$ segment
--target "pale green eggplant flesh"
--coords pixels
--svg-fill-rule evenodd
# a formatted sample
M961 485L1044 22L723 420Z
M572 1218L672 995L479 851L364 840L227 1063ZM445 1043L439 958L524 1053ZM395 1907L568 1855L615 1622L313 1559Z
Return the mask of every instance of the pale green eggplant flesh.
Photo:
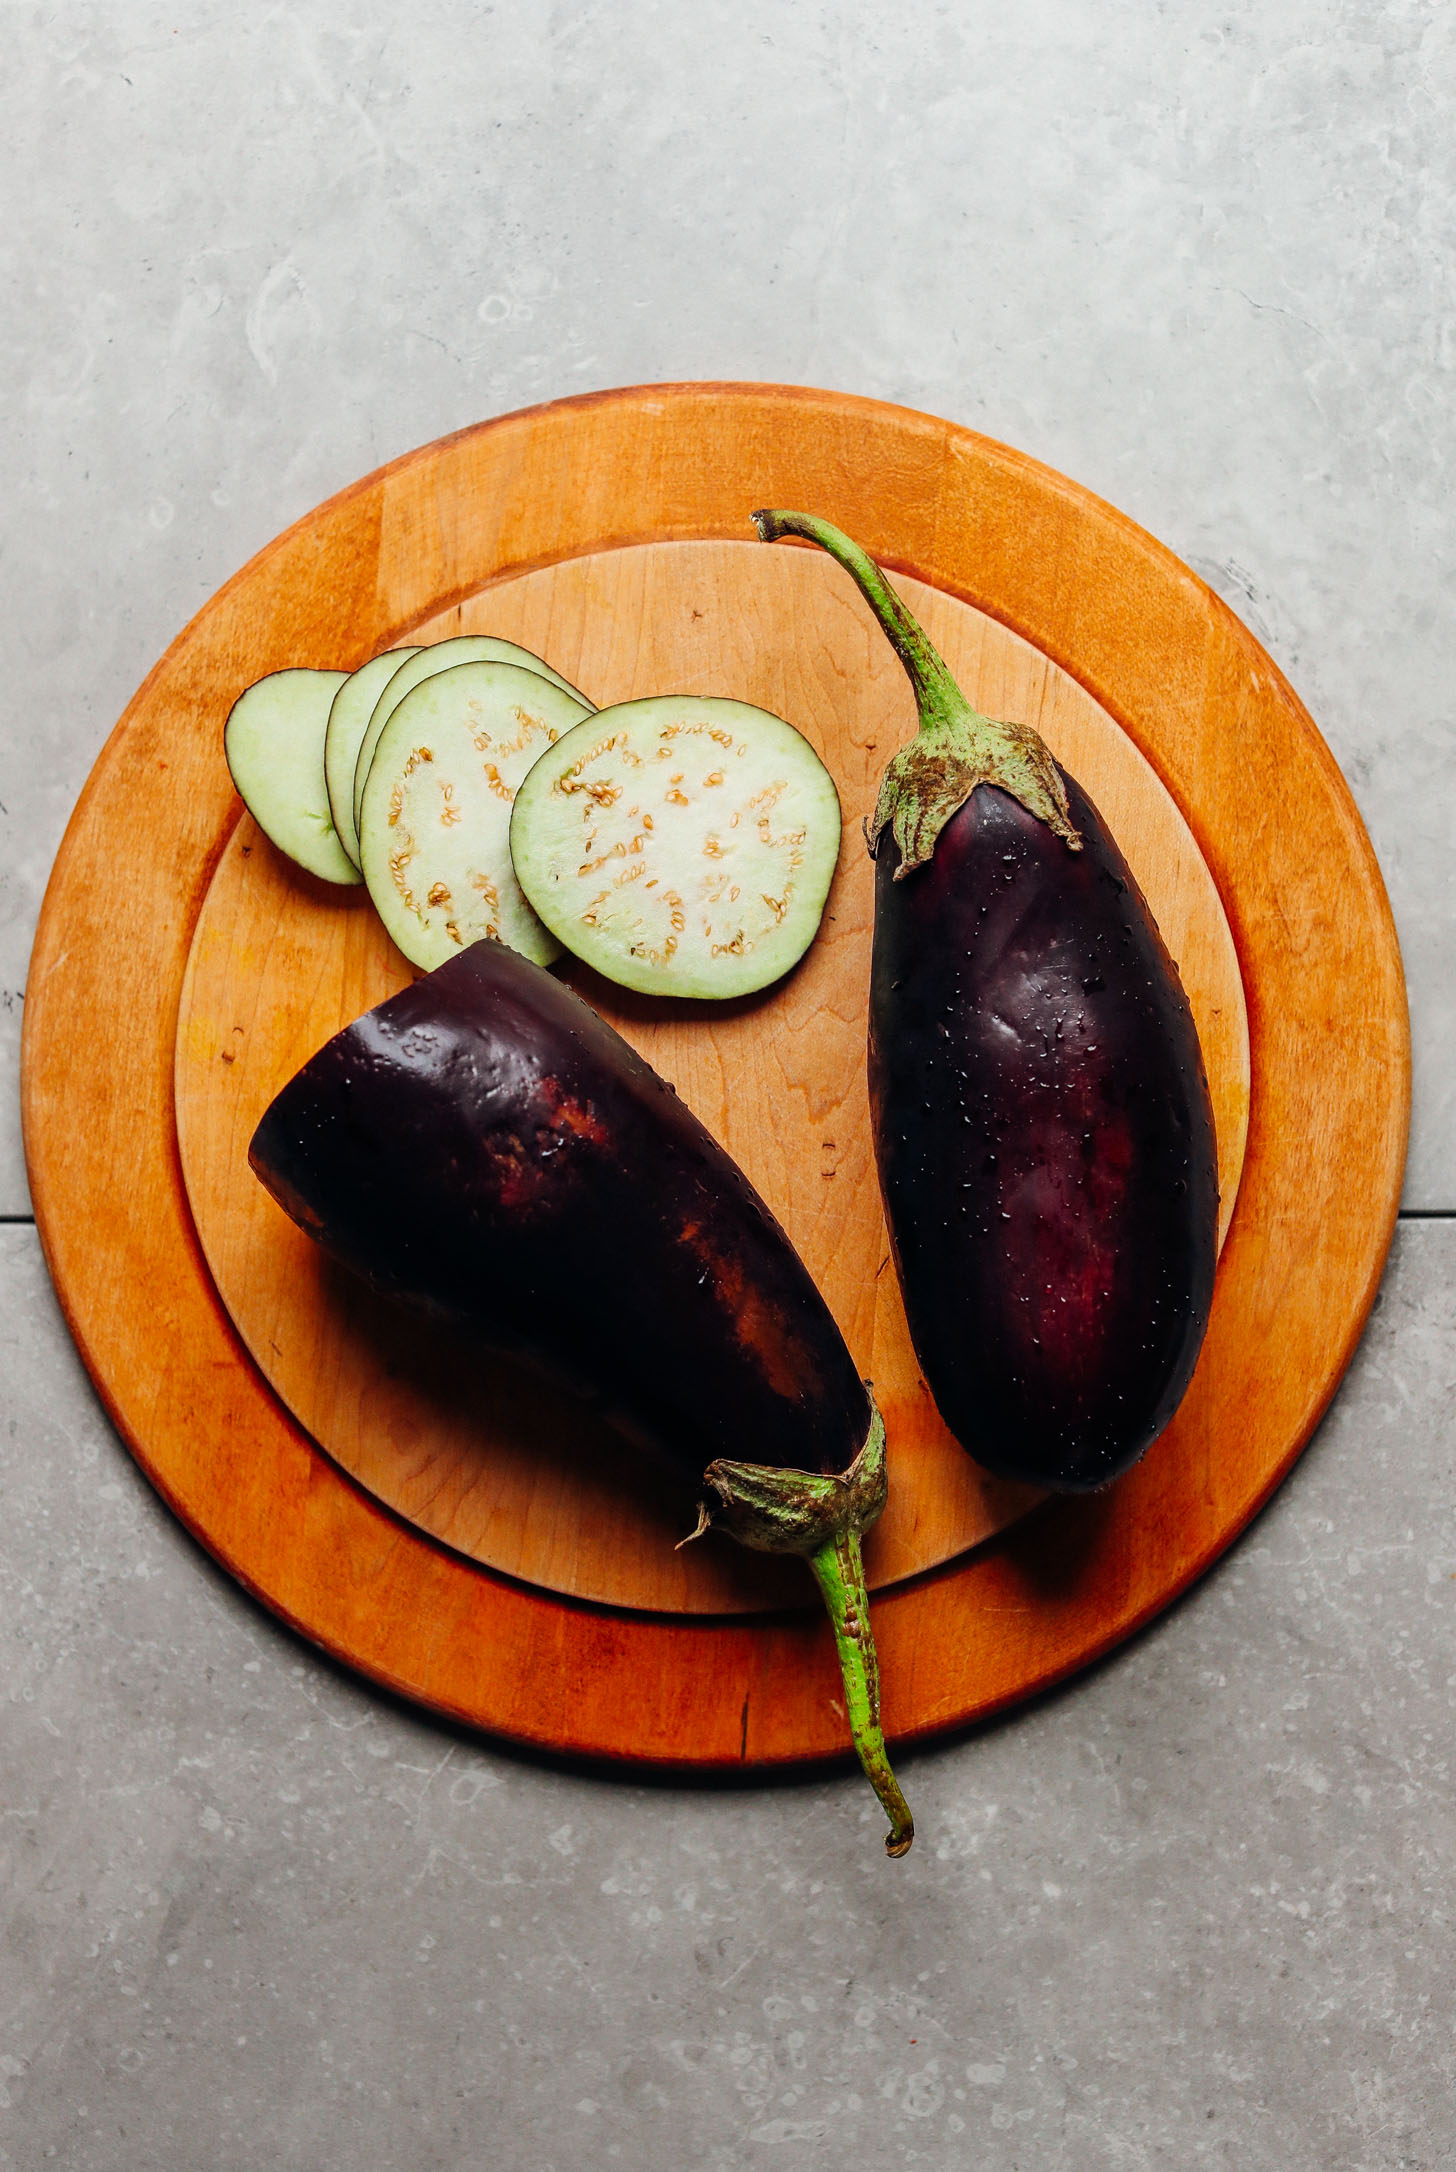
M521 887L541 918L567 948L607 978L642 993L716 999L743 996L771 984L797 963L818 930L840 849L841 816L833 780L807 739L786 721L748 704L719 698L662 695L596 712L542 756L517 794L510 847Z
M348 677L333 700L325 740L325 780L334 827L346 853L356 867L360 865L357 828L354 812L353 788L360 747L376 703L386 684L403 663L419 652L415 647L402 647L375 656Z
M549 664L528 650L499 636L461 635L420 648L389 678L379 695L360 744L353 783L356 831L361 817L364 788L381 735L395 707L423 680L466 663L489 662L508 664L534 672L565 691L587 711L593 706Z
M541 965L554 960L561 948L523 897L514 873L508 839L516 790L538 757L590 712L583 703L551 681L509 663L472 662L422 680L397 704L379 740L364 793L360 830L361 858L370 896L392 939L410 962L429 971L482 937L500 940Z
M257 823L278 849L312 874L339 885L356 885L362 878L341 843L334 826L324 774L324 746L331 707L347 673L297 668L271 673L248 688L234 704L225 726L224 750L234 784Z

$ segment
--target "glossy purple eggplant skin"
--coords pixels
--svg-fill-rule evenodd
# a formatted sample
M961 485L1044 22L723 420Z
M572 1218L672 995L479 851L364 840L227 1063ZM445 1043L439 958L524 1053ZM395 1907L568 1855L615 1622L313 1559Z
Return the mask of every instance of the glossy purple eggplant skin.
M1126 863L1088 796L1067 777L1070 816L1084 844L1078 853L1004 790L983 783L943 828L929 862L894 880L900 853L887 830L878 841L868 1074L880 1181L913 1343L942 1418L973 1456L996 1474L1073 1492L1101 1487L1138 1459L1167 1423L1191 1379L1213 1297L1219 1188L1212 1111L1194 1020L1175 968Z
M829 1311L784 1233L741 1171L657 1073L582 1000L545 971L498 942L479 942L338 1034L280 1092L258 1126L249 1154L256 1173L298 1225L378 1290L409 1300L493 1348L521 1356L696 1477L718 1456L801 1471L841 1473L864 1444L872 1416L869 1397Z

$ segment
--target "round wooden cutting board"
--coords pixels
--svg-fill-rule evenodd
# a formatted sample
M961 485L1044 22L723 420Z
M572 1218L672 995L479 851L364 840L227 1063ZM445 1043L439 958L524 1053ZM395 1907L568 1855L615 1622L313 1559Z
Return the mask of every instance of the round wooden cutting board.
M176 1105L182 1166L195 1222L214 1281L254 1361L308 1433L369 1490L420 1527L486 1565L571 1596L642 1609L718 1614L801 1605L813 1596L801 1563L752 1554L716 1533L688 1549L675 1544L694 1523L697 1492L638 1464L606 1430L505 1362L482 1360L341 1276L264 1192L247 1163L248 1140L276 1091L331 1034L413 978L361 893L310 882L244 818L223 853L195 929L177 1029ZM914 729L908 681L846 575L819 552L767 549L755 542L672 542L590 554L505 580L412 632L417 640L468 629L549 643L548 658L603 704L661 690L733 694L781 711L809 736L840 785L845 822L841 859L821 930L800 970L758 1000L725 1006L642 1001L584 973L576 984L679 1091L754 1181L803 1257L876 1391L892 1447L891 1502L866 1542L866 1574L876 1590L959 1556L1037 1502L1035 1490L995 1481L964 1454L939 1419L913 1356L882 1217L870 1145L864 1054L874 882L862 832L886 755ZM1235 948L1214 882L1176 805L1147 760L1087 692L1021 638L957 600L908 582L909 597L962 686L983 709L1032 721L1099 804L1142 884L1190 994L1213 1089L1225 1230L1237 1195L1248 1116L1248 1030Z
M1170 1601L1237 1533L1300 1451L1346 1365L1376 1290L1398 1201L1408 1103L1408 1038L1398 950L1369 841L1317 730L1255 641L1184 566L1110 508L1019 455L934 419L835 394L710 384L640 389L535 409L423 449L341 495L279 538L212 600L155 669L103 751L72 820L47 894L27 992L24 1090L27 1148L38 1225L71 1327L124 1438L177 1512L233 1573L300 1631L377 1679L454 1716L548 1747L681 1766L781 1762L833 1753L847 1742L831 1644L813 1611L725 1618L618 1611L538 1587L590 1590L605 1550L546 1516L544 1544L489 1569L466 1557L492 1519L422 1531L418 1499L385 1503L321 1452L249 1355L213 1282L189 1211L173 1118L174 1067L199 1223L225 1286L231 1245L221 1212L250 1105L240 1087L219 1131L216 1075L239 1071L259 1093L266 1065L224 1060L216 1038L231 1000L270 985L240 954L271 914L280 952L327 916L322 990L260 1037L257 1013L225 1021L280 1050L377 1001L398 969L361 910L300 886L241 828L219 741L227 706L251 679L288 664L349 668L383 646L468 625L514 634L568 672L600 642L593 697L648 690L643 635L707 580L713 666L759 658L746 680L683 690L746 692L826 740L846 683L870 690L843 728L861 766L836 770L851 827L868 777L909 725L908 702L828 564L742 542L753 505L799 505L835 520L908 580L973 692L994 708L998 672L1041 686L1044 724L1075 711L1150 765L1145 805L1167 807L1176 847L1133 863L1151 891L1174 861L1191 870L1190 940L1212 944L1199 1019L1218 1093L1225 1194L1243 1106L1238 1007L1216 1002L1224 915L1247 1002L1248 1137L1205 1352L1182 1410L1145 1462L1104 1496L1032 1508L926 1486L926 1527L887 1536L876 1615L889 1735L903 1739L980 1716L1083 1665ZM868 1222L860 1091L862 1014L838 998L868 924L862 868L852 852L841 865L824 957L705 1038L684 1019L613 1014L726 1132L822 1273L850 1341L913 1402L913 1367L894 1375L894 1308L863 1288L865 1252L827 1242L842 1189L846 1227ZM794 1148L737 1136L732 1065L751 1050L763 1107L832 1075L839 1095L805 1111ZM651 1591L638 1579L636 1606L762 1606L776 1590ZM968 1555L955 1548L996 1522L1004 1527ZM1114 787L1080 759L1099 799ZM317 1391L306 1414L327 1438ZM228 1298L247 1313L246 1275Z

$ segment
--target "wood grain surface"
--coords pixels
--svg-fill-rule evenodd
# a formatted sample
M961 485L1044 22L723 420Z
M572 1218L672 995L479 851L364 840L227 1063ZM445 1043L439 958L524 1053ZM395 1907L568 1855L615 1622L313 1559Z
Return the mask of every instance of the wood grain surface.
M332 1267L266 1195L247 1165L247 1142L274 1093L333 1032L413 978L362 895L307 880L244 820L224 852L194 932L177 1033L176 1107L184 1180L212 1277L254 1361L310 1435L383 1502L469 1557L550 1590L638 1609L719 1614L803 1603L802 1565L748 1552L719 1535L678 1550L695 1519L696 1492L630 1459L601 1425L506 1362L482 1359L366 1293ZM749 1174L805 1258L880 1402L892 1447L891 1502L865 1546L872 1590L956 1558L1039 1500L1035 1490L994 1480L966 1456L941 1423L915 1363L885 1234L870 1146L864 1052L874 882L861 831L887 754L914 730L906 678L847 576L820 554L743 542L631 546L505 580L413 632L415 639L479 630L532 644L603 704L665 689L750 699L789 717L815 744L840 786L845 822L842 855L820 934L800 970L760 999L723 1006L639 1000L582 971L575 983L667 1078ZM1133 743L1077 683L1016 635L962 603L907 581L909 596L971 697L993 712L1034 721L1111 821L1186 980L1214 1088L1224 1230L1234 1207L1248 1120L1248 1038L1236 953L1216 889L1175 803Z
M1314 725L1259 644L1188 569L1121 515L1028 458L942 421L837 393L719 384L638 388L511 415L418 451L351 488L275 540L201 611L146 680L101 754L72 819L47 892L27 990L23 1093L28 1161L38 1226L72 1333L125 1440L180 1516L235 1576L303 1634L379 1681L459 1718L544 1747L684 1768L782 1763L844 1751L846 1736L830 1639L814 1613L726 1622L624 1613L548 1595L470 1563L396 1516L319 1452L249 1360L208 1275L187 1206L173 1126L173 1042L194 926L236 816L217 742L219 692L286 664L349 666L496 581L632 543L738 538L754 504L803 505L842 525L890 566L973 605L1030 642L1099 702L1154 765L1186 819L1221 895L1239 957L1249 1017L1251 1104L1244 1169L1201 1363L1175 1423L1140 1465L1103 1496L1042 1504L962 1561L884 1593L875 1607L888 1733L905 1739L982 1716L1081 1667L1166 1605L1224 1549L1287 1471L1333 1393L1373 1301L1397 1209L1409 1107L1409 1044L1399 953L1379 872L1349 794Z

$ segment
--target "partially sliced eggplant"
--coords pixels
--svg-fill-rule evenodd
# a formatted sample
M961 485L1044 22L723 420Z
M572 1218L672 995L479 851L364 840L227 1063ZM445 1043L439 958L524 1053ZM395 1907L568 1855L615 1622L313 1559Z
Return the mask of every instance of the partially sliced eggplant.
M542 965L557 957L560 947L523 897L513 871L509 841L511 807L517 790L535 760L590 712L586 704L549 679L510 663L472 661L420 681L396 706L379 739L364 792L359 831L363 872L372 900L394 942L411 962L429 971L481 937L494 937Z
M663 696L616 705L591 716L544 754L518 793L511 828L511 851L521 888L539 916L567 948L609 979L643 993L708 998L738 997L769 985L796 964L817 931L838 857L842 822L834 781L806 739L784 720L748 704L720 698Z
M348 673L296 668L272 673L250 686L232 707L224 730L224 753L236 788L264 833L286 855L321 879L343 885L357 884L362 878L345 851L334 827L324 773L324 747L331 706Z
M336 694L328 719L324 756L325 780L334 827L345 852L357 869L360 864L353 796L353 786L361 744L380 694L401 665L419 653L418 646L405 646L378 654L349 676Z
M430 677L469 662L488 662L506 664L527 669L555 684L588 711L593 707L568 681L532 652L498 636L466 635L422 647L389 678L379 696L360 745L354 779L354 806L356 831L360 823L364 788L379 741L392 713L407 694Z

